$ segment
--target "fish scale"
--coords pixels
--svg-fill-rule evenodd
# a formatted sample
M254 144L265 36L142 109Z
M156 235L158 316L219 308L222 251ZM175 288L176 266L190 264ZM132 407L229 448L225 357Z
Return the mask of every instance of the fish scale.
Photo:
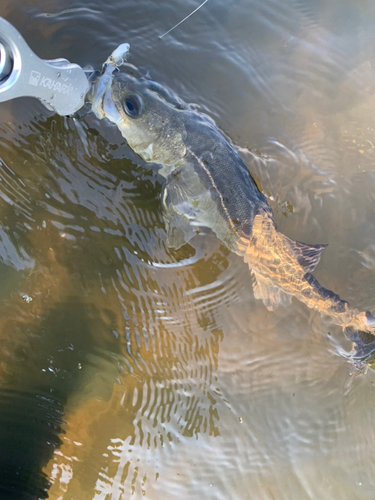
M193 166L206 181L206 185L211 191L213 196L217 201L219 211L229 217L229 223L234 225L238 229L242 228L242 232L249 236L254 216L261 209L267 211L271 210L267 204L266 198L258 189L247 168L238 154L218 130L209 125L200 122L198 130L194 116L189 115L190 119L185 121L186 135L186 142L188 146L188 150L195 160Z

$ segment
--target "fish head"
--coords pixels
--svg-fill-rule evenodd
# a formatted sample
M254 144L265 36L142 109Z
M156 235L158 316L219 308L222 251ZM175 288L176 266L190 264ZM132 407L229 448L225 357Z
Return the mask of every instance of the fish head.
M90 97L92 104L92 109L98 118L106 118L115 123L131 148L146 161L158 163L165 165L177 165L186 154L184 139L184 120L177 114L185 109L184 105L175 97L158 84L143 77L140 77L136 68L128 64L124 64L120 72L116 67L108 65L106 69L93 86Z

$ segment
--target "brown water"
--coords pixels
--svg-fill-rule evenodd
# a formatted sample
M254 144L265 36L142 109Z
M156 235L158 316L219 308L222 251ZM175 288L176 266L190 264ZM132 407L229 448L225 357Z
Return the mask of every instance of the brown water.
M128 149L116 128L87 114L81 121L53 116L31 98L1 104L0 125L0 403L0 499L124 500L129 498L170 499L371 500L375 498L375 414L374 371L354 377L349 355L352 347L339 329L295 300L291 307L271 313L254 297L247 266L209 233L176 251L168 249L160 205L161 177ZM280 231L299 241L329 244L315 275L321 283L360 309L375 308L375 30L375 3L368 1L325 0L245 1L211 0L194 16L162 40L157 37L198 6L198 2L75 2L39 1L3 1L0 14L16 26L41 58L65 57L80 64L98 67L121 42L131 43L131 62L214 118L236 145L269 199Z

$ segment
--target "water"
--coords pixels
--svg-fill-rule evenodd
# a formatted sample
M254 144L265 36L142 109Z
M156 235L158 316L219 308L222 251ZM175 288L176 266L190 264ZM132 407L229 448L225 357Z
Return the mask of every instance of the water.
M116 128L87 114L80 122L55 116L29 98L1 104L0 137L0 318L0 486L2 499L159 499L270 499L369 500L374 498L374 371L355 377L348 356L352 347L338 328L294 300L291 307L270 313L254 298L247 266L209 233L176 251L168 249L160 204L161 182L156 170L143 162L128 149ZM375 4L362 0L210 1L195 15L162 40L157 38L195 8L198 2L41 2L2 1L0 13L16 26L41 58L63 57L83 65L99 67L119 43L131 43L131 62L210 116L234 142L268 198L280 230L297 241L329 244L315 275L322 285L335 291L359 309L374 309L375 265L375 177L374 172Z

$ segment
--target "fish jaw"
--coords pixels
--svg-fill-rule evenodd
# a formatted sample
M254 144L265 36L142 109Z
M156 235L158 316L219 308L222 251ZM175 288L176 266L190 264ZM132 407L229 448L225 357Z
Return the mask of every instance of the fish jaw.
M127 43L122 44L111 54L103 65L103 73L95 82L89 94L89 99L92 103L92 110L99 119L107 118L111 121L117 124L120 120L121 116L111 98L111 87L115 71L126 61L129 51L130 45Z
M121 119L121 115L118 111L116 106L111 97L111 87L113 79L113 74L117 67L113 64L107 64L104 72L93 85L93 89L90 93L89 99L91 99L92 105L92 111L98 119L108 118L112 122L118 125Z

